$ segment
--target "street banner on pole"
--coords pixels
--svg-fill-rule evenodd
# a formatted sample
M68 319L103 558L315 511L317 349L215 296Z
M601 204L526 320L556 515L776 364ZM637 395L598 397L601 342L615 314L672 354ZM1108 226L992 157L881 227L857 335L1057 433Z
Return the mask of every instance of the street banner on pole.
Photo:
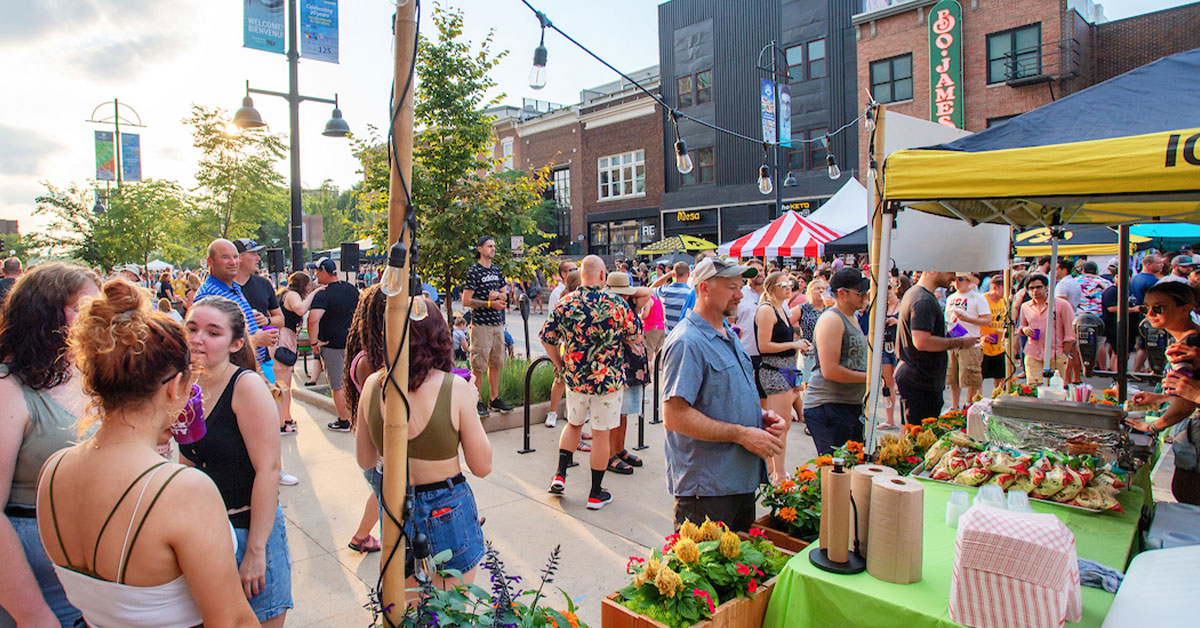
M766 79L761 79L761 111L763 138L763 142L773 143L776 141L775 130L776 119L775 118L775 85L773 81Z
M141 181L140 142L140 136L137 134L131 134L121 133L121 161L122 177L125 182L136 181Z
M791 137L792 133L791 124L791 103L790 86L786 84L781 84L778 89L779 113L779 129L780 143L785 147L792 147L792 142Z
M338 64L338 0L302 0L300 16L301 42L301 57Z
M245 0L244 11L244 47L282 54L285 52L285 35L287 0Z
M108 181L116 181L115 151L113 145L113 131L94 131L96 173L95 180Z

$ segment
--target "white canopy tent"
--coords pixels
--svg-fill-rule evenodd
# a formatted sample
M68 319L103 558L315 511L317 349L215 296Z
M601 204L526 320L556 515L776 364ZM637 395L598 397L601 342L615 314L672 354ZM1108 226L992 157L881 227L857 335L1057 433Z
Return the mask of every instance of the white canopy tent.
M169 271L174 270L174 266L160 259L156 259L149 262L146 266L147 269L153 271Z
M850 176L847 181L838 191L816 210L807 216L808 220L829 228L842 234L851 233L867 225L870 216L867 203L867 189L856 179Z

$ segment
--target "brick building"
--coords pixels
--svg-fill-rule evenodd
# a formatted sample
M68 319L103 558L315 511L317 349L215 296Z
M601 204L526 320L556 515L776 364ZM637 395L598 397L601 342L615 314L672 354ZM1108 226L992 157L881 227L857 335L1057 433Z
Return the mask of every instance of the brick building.
M1156 59L1200 46L1200 3L1108 23L1101 6L1089 0L959 0L959 17L938 23L938 15L930 15L940 0L861 0L859 13L852 17L857 43L857 71L859 108L868 106L867 90L890 111L937 121L939 111L955 110L959 119L942 121L969 131L979 131ZM953 38L961 51L958 74L947 80L931 61L931 49L938 50L938 36ZM860 159L866 161L867 137L860 137ZM950 38L941 40L949 52Z

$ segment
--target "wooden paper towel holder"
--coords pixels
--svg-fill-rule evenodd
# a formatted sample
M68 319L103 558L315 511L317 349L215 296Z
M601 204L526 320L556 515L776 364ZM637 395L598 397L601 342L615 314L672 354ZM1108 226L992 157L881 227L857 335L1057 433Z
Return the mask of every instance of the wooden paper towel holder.
M854 531L854 550L847 553L847 560L843 562L836 562L829 557L827 549L815 545L808 555L811 563L818 568L828 572L846 575L850 575L860 573L866 570L866 562L861 553L860 534L857 523L857 507L852 496L850 500L853 511ZM843 461L839 458L833 458L834 472L838 473L843 472Z

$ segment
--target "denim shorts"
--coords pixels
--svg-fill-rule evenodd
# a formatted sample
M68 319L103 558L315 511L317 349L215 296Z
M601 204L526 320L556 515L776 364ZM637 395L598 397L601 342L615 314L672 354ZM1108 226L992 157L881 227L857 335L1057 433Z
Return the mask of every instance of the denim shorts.
M894 365L898 364L898 360L896 354L893 352L881 352L881 365Z
M281 506L277 506L274 524L266 545L266 563L265 588L248 600L259 621L266 621L280 615L293 607L291 580L291 569L292 563L288 546L285 522ZM237 541L236 558L239 566L245 554L247 539L249 530L245 528L234 528Z
M405 523L405 530L411 540L419 532L424 533L428 540L432 557L447 549L452 550L452 558L439 567L455 569L465 573L480 563L485 553L484 541L479 521L479 515L473 493L468 483L464 481L450 488L440 488L416 493L413 514ZM433 517L434 512L440 513Z
M39 535L36 518L8 517L20 540L26 559L29 564L41 590L44 599L59 621L64 626L72 626L83 615L70 604L53 568L53 565L46 554ZM0 607L0 628L16 627L15 622L4 609Z
M634 416L641 415L643 411L643 403L645 386L641 384L637 384L626 388L623 393L621 415Z

